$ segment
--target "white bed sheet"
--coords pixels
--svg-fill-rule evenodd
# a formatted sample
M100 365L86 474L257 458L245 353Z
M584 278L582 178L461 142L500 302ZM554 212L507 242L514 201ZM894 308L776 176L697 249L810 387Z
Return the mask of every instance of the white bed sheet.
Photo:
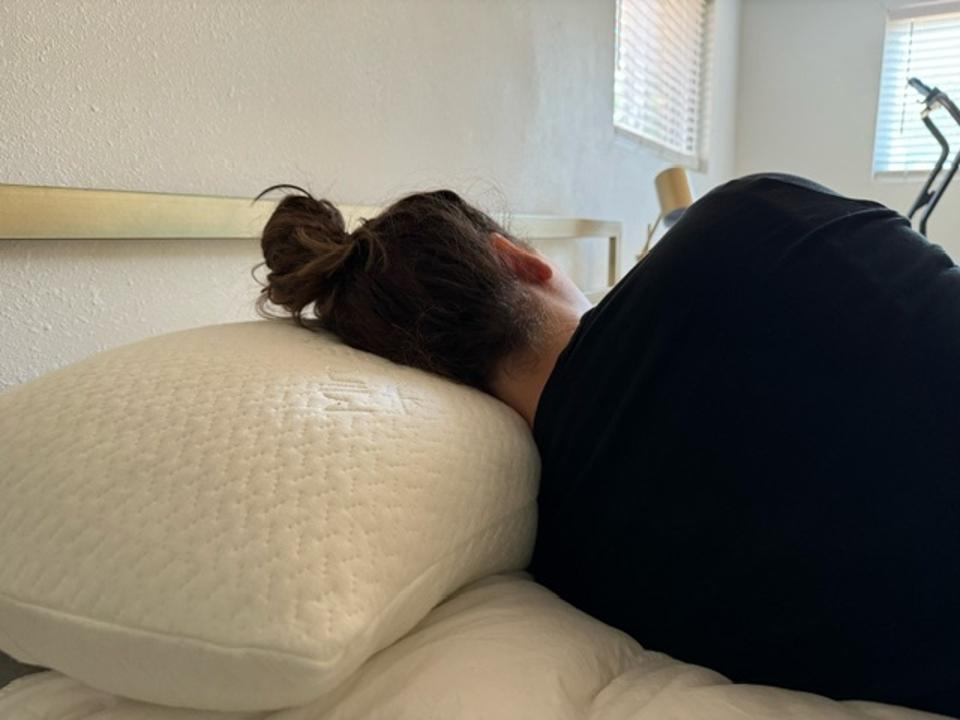
M716 672L677 661L659 653L645 651L628 636L585 615L532 581L525 572L491 576L466 587L437 607L406 637L374 656L336 690L303 707L268 713L223 713L174 709L122 699L90 688L52 671L18 679L0 692L0 719L9 720L323 720L667 720L671 718L714 720L748 720L766 718L817 720L917 720L941 716L869 702L837 702L810 694L766 687L732 684Z

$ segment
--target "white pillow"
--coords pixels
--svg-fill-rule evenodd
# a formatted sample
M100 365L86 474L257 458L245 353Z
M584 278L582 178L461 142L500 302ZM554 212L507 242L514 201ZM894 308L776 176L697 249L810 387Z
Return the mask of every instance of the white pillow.
M526 567L535 535L538 459L529 431L513 410L480 392L347 347L331 336L311 333L284 321L211 326L167 335L109 351L0 395L0 649L22 661L53 668L102 690L151 702L214 710L259 710L305 703L334 688L374 653L403 636L443 598L479 576Z

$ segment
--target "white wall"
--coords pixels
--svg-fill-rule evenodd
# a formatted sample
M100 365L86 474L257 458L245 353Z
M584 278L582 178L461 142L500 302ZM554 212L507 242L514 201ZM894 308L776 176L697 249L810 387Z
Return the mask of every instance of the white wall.
M340 203L381 204L408 190L452 186L488 209L623 219L627 237L624 266L641 245L644 224L656 214L651 178L670 162L614 133L611 124L615 0L329 0L187 1L175 0L7 0L0 5L0 182L98 187L251 196L276 181L301 184ZM0 243L0 386L15 384L99 350L153 334L191 326L250 318L257 289L247 272L259 259L257 246L248 242L9 241ZM739 0L718 0L709 172L694 179L700 192L729 177L732 171Z
M810 177L844 194L877 200L905 214L922 186L922 180L872 180L872 157L887 7L878 0L742 0L739 96L736 135L736 175L775 169ZM955 179L929 220L929 238L944 247L954 259L960 259L960 182Z

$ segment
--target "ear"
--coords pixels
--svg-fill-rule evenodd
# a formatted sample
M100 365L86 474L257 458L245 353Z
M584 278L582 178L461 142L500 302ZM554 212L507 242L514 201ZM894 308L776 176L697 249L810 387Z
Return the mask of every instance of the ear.
M501 233L493 232L490 236L490 240L495 250L502 260L518 279L533 284L539 285L548 281L553 275L553 269L542 257L516 244Z

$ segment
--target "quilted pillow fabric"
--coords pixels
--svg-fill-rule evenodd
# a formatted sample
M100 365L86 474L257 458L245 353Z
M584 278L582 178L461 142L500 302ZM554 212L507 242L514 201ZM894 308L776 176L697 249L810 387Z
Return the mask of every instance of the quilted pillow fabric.
M527 566L535 535L538 458L527 427L511 409L480 392L350 348L330 336L311 333L283 321L211 326L162 336L106 352L0 395L0 650L21 661L52 668L102 690L150 702L213 710L260 710L306 703L337 686L370 656L400 638L447 595L480 576Z

